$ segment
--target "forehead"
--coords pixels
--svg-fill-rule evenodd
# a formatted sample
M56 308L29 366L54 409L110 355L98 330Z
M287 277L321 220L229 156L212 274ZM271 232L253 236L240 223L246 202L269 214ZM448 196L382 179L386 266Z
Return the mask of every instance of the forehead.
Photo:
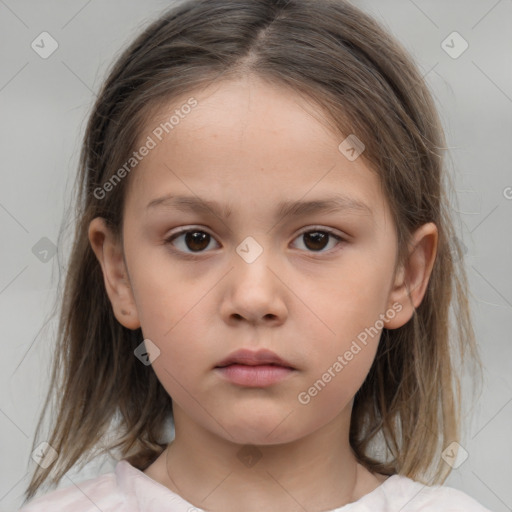
M145 208L149 202L168 193L184 193L222 199L228 196L244 200L253 199L262 203L268 201L297 200L306 195L317 198L318 194L337 191L374 204L381 199L378 176L366 166L362 158L351 161L340 151L339 146L346 136L334 132L321 109L302 95L253 77L246 77L238 80L218 83L175 99L164 106L148 120L139 137L139 146L150 136L156 145L141 161L133 174L129 200L140 209ZM185 107L192 96L195 102L193 108Z
M252 75L234 80L215 83L201 90L184 95L160 107L147 122L139 137L141 143L147 134L163 129L162 141L157 137L158 146L163 142L176 148L189 148L191 144L211 142L213 157L228 148L230 153L258 149L258 154L263 157L271 154L273 150L280 152L289 148L293 153L313 151L317 153L330 148L340 140L341 134L332 134L332 122L328 121L320 106L315 104L313 100L283 85L277 86ZM187 104L192 96L197 104L189 109ZM268 145L269 137L273 137L274 144Z

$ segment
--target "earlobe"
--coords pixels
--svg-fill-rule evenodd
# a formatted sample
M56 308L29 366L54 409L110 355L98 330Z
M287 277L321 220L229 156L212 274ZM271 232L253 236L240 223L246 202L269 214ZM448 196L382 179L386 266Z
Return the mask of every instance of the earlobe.
M399 313L384 323L386 329L395 329L401 327L411 319L415 310L421 303L425 294L437 254L438 232L435 223L428 223L423 225L414 232L410 245L409 255L407 260L397 273L389 298L389 305L398 303L402 306Z
M106 291L111 303L115 317L125 327L133 330L140 327L140 323L137 310L134 299L132 290L123 256L121 245L107 225L104 218L96 217L89 223L88 236L92 248L100 264L102 270Z

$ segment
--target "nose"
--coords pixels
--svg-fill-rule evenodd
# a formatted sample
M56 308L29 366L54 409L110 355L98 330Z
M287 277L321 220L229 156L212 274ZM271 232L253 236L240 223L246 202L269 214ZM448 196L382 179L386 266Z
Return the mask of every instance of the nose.
M281 278L277 269L271 267L276 265L267 255L265 250L255 261L249 263L235 255L233 270L228 274L221 312L223 318L226 322L234 325L244 321L254 325L261 324L277 326L285 322L288 314L287 301L289 290Z

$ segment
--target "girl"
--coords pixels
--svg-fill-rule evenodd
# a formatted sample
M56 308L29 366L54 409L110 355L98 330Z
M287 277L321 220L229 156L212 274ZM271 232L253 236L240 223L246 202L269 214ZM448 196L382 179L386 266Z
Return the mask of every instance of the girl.
M59 411L47 443L34 442L37 465L22 511L311 511L482 511L487 510L461 491L440 486L456 462L459 434L459 358L479 363L468 308L466 278L447 203L443 134L430 93L407 53L372 19L343 0L188 0L172 8L143 32L117 61L100 93L89 121L81 157L76 235L68 271L51 389L59 389ZM115 471L32 499L44 482L58 483L65 473L98 446L118 460Z

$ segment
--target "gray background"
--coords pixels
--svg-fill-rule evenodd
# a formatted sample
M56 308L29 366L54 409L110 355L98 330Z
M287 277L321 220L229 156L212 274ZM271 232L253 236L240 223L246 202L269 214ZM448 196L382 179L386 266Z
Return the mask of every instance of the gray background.
M162 1L28 1L0 0L0 134L1 148L0 227L1 231L0 272L0 307L2 338L0 405L0 512L17 510L34 464L30 459L31 441L46 389L56 321L51 319L42 335L35 337L48 318L54 298L60 268L56 257L41 252L55 244L76 171L80 143L88 112L108 65L137 32L171 3ZM485 368L483 393L474 400L473 417L465 423L463 446L470 456L448 477L447 485L463 490L493 511L512 510L512 345L509 334L512 328L512 280L511 276L512 160L512 0L451 1L389 0L357 0L353 1L383 22L415 57L434 93L446 131L459 203L460 225L459 235L467 248L465 259L469 274L477 336ZM113 469L113 461L99 461L63 478L62 487ZM48 31L60 46L48 59L42 59L31 47L32 42L42 31ZM469 43L469 48L455 60L446 53L440 44L455 30ZM69 240L62 247L61 267L66 259Z

